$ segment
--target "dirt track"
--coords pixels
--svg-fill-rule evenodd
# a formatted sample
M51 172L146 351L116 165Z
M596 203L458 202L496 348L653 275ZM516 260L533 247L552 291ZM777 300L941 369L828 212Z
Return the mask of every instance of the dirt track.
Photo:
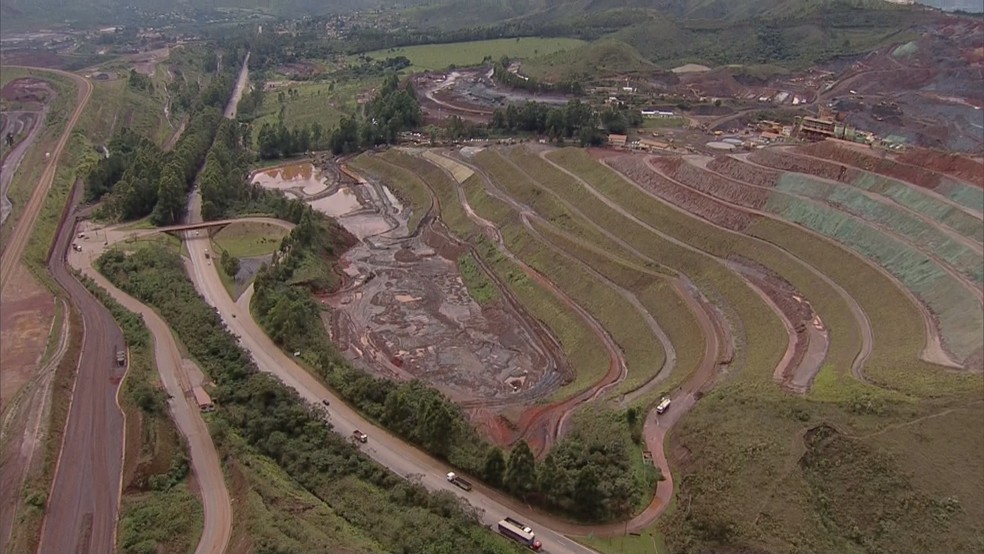
M70 216L59 231L48 267L52 277L68 294L83 320L83 344L62 447L48 499L48 506L40 542L40 552L75 552L97 554L114 550L123 454L123 417L116 401L117 390L126 368L116 366L116 351L126 346L122 334L108 310L74 278L64 261L74 234L74 216ZM77 183L69 203L72 212L82 196L81 183Z
M0 258L0 292L5 287L15 266L19 262L45 199L49 193L61 155L76 124L88 102L92 91L92 84L87 80L75 74L53 69L46 70L68 78L75 82L78 87L76 107L70 116L63 132L57 143L32 195Z

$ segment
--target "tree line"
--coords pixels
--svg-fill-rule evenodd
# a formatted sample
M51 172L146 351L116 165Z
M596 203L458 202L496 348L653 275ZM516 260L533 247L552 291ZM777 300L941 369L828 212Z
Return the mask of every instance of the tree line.
M603 144L604 138L599 128L599 118L597 112L589 105L575 99L569 101L565 106L553 108L545 104L529 101L522 106L510 105L504 109L498 108L493 112L490 124L490 128L509 132L522 131L548 135L553 139L569 139L576 138L582 146Z

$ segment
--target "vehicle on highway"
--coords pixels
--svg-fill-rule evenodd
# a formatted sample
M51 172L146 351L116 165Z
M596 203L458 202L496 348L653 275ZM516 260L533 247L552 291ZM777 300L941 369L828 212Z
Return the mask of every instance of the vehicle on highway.
M656 408L656 412L659 414L663 414L669 407L671 403L670 399L664 396L661 401Z
M330 406L330 403L328 399L323 399L322 402L325 406Z
M533 530L525 524L511 518L506 518L498 522L498 529L499 533L511 539L524 545L532 550L537 551L541 549L542 545L540 541L536 539Z
M358 430L354 430L352 434L352 438L362 443L366 443L369 437L364 433Z
M210 255L208 251L206 249L204 252L204 256L206 259L210 259Z
M472 484L468 481L453 472L449 472L446 477L448 481L462 489L469 492L472 488Z

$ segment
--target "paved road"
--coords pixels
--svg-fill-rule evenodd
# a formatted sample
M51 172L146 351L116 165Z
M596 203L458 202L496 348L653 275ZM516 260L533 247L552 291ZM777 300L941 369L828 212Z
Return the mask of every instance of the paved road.
M61 136L47 161L47 166L41 176L9 241L0 258L0 291L4 288L13 272L15 265L19 262L45 199L49 193L61 155L73 130L89 99L92 91L92 84L86 79L72 73L51 69L43 70L71 79L78 87L76 106L69 119Z
M203 500L204 512L204 527L195 554L223 554L231 538L232 510L219 458L198 407L190 394L191 388L199 383L187 374L180 351L167 324L151 309L115 287L92 267L91 263L102 253L107 236L104 232L87 233L86 239L82 240L83 252L70 252L69 261L92 278L127 309L141 315L154 339L155 359L160 376L170 398L168 404L170 413L179 431L188 441L191 464ZM108 236L110 244L127 236L123 233ZM93 552L109 552L107 549Z
M231 98L224 112L224 116L229 119L233 119L236 117L238 104L245 89L248 78L248 64L250 53L246 54L242 67L238 76L236 85Z
M43 122L47 113L47 106L42 112L16 112L9 114L12 118L8 123L8 129L15 126L14 117L19 125L17 135L22 130L24 118L31 118L31 128L27 137L18 142L10 152L4 157L3 162L0 166L0 226L4 223L12 209L12 205L7 195L12 179L18 168L24 156L35 140L39 131L43 126Z
M103 554L115 551L115 535L121 479L123 444L123 416L116 402L117 389L126 369L116 365L116 350L125 346L123 335L108 310L77 281L67 268L64 257L73 238L74 228L71 217L59 231L49 266L49 271L57 283L67 292L83 320L83 342L75 385L61 452L48 500L48 509L42 530L39 552L43 554L69 552ZM70 200L73 211L81 196L82 188L78 183Z

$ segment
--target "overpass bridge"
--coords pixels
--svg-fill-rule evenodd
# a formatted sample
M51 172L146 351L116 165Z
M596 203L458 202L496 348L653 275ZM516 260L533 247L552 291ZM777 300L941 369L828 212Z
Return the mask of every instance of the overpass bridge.
M239 218L228 219L197 223L181 224L162 227L129 230L123 229L117 229L116 231L124 234L128 237L136 238L161 233L167 233L182 238L187 238L184 233L195 231L206 230L211 234L233 223L263 223L283 228L289 231L294 228L295 224L284 220L268 217L243 217Z

